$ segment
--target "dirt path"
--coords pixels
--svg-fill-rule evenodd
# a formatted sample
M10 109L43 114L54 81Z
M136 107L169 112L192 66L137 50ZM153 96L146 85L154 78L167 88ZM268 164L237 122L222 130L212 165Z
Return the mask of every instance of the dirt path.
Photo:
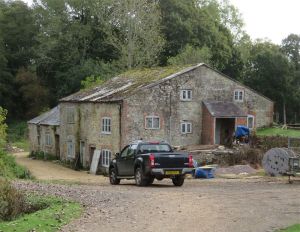
M102 176L97 175L97 176L89 174L84 171L76 171L58 164L49 161L35 160L28 158L28 152L22 152L20 153L15 153L14 155L16 158L17 163L21 165L26 167L36 179L41 180L54 180L71 182L80 183L87 184L85 183L91 184L95 184L102 183L108 180Z
M208 232L260 232L273 231L300 222L300 182L296 182L290 186L285 179L260 178L256 179L222 179L200 180L191 179L186 181L183 187L174 187L170 180L155 181L153 186L142 188L136 187L132 181L121 181L121 185L115 186L109 185L107 178L89 175L83 172L77 172L52 163L25 158L25 154L18 154L17 162L27 167L37 178L45 180L50 179L54 180L80 181L94 184L88 185L68 185L45 183L39 183L28 181L18 181L14 184L20 189L40 192L46 194L53 194L80 201L86 208L84 215L63 228L62 231L73 232L85 231L89 232L100 231L116 232L127 231L170 231L175 232L180 231L199 232L203 231Z

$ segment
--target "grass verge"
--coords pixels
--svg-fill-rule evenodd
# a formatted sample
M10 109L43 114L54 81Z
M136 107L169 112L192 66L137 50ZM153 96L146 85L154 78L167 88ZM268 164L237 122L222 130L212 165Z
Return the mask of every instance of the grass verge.
M261 128L256 131L256 135L261 136L277 136L294 137L300 137L300 130L287 129L275 128Z
M279 232L299 232L300 230L300 224L296 224L294 225L289 227L285 229L278 231Z
M32 213L23 215L15 220L7 222L0 222L0 232L31 231L42 231L53 232L58 230L64 225L68 224L72 220L79 217L82 212L82 208L79 203L67 201L60 198L54 197L46 197L31 195L26 199L30 202L35 205L44 205L47 207L40 207L44 209Z
M13 156L8 154L2 150L0 148L0 177L2 177L10 179L18 178L23 179L27 179L31 178L29 171L25 168L17 164L14 157Z

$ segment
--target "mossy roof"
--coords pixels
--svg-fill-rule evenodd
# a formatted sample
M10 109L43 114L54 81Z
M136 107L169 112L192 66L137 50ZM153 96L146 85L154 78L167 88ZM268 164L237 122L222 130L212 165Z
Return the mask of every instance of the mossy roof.
M105 82L98 86L93 87L88 89L82 90L76 93L61 99L61 102L103 102L118 101L123 99L133 94L137 91L143 88L147 88L165 81L192 70L202 65L202 64L191 66L175 66L159 67L139 69L135 69L127 71Z

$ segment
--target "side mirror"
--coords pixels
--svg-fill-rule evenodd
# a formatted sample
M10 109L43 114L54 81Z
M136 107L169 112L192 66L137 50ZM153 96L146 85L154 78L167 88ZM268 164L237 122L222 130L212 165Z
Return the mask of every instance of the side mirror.
M120 155L120 153L116 153L115 156L117 159Z

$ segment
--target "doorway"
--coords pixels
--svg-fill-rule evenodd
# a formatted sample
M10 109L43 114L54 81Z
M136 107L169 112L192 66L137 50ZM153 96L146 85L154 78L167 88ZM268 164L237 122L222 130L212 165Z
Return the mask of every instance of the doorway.
M57 159L60 159L60 146L59 135L55 134L55 151L56 155L55 153Z
M227 145L232 139L233 134L235 130L235 118L216 118L215 131L215 144Z
M87 164L88 162L88 167L92 166L91 165L91 164L93 157L94 151L96 150L96 146L94 145L89 145L89 154Z
M85 166L84 160L85 152L85 142L81 140L80 143L80 164L81 166Z

